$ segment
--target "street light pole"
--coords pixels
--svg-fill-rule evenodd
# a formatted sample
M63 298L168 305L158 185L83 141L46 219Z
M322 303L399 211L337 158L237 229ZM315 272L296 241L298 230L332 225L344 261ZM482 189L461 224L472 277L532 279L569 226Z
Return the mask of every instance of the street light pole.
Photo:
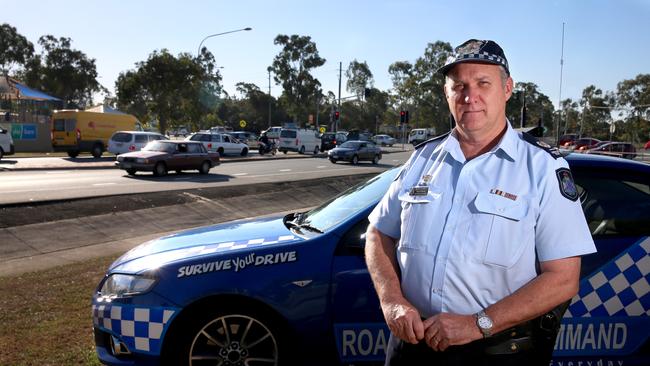
M197 57L200 55L202 43L209 38L226 34L242 31L249 31L253 29L249 27L247 27L245 28L239 29L225 32L214 34L212 34L207 36L200 42L197 53Z

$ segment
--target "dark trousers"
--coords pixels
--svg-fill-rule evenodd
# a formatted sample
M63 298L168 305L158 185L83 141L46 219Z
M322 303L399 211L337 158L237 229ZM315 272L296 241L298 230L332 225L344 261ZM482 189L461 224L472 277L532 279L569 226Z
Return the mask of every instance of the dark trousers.
M553 347L549 350L548 345L534 345L528 349L509 354L489 354L485 351L501 340L488 339L478 340L465 345L448 347L444 352L436 352L425 343L421 342L415 345L402 341L391 334L387 348L385 366L431 366L448 365L471 366L507 366L511 365L542 366L549 366Z

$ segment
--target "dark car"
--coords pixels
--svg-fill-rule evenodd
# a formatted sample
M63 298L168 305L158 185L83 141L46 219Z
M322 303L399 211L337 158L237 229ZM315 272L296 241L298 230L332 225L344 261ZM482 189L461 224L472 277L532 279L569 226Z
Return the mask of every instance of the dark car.
M595 147L585 151L586 153L593 154L607 155L625 158L630 159L634 159L636 156L636 149L634 145L630 143L624 142L607 142L599 144Z
M575 142L578 138L578 134L565 134L560 137L558 141L558 146L566 148L575 144Z
M378 163L382 156L381 149L372 142L368 141L352 140L353 141L348 141L333 149L328 152L328 157L331 162L334 163L341 160L350 162L353 164L357 164L358 162L363 160L370 161L374 164Z
M575 151L583 152L586 150L596 147L598 144L602 142L601 140L593 138L585 137L587 138L581 138L575 141L574 147L573 147Z
M92 311L97 354L102 362L111 365L153 365L164 361L171 365L203 364L284 365L348 365L382 361L389 334L364 258L365 233L370 213L400 171L396 167L354 187L309 211L237 221L199 228L152 240L129 251L111 265L93 296ZM630 160L587 154L572 154L567 157L587 222L599 252L582 257L580 288L564 316L555 347L552 365L646 365L650 364L650 199L650 165Z
M167 141L161 140L148 143L141 151L138 151L119 155L116 160L116 166L127 171L128 175L133 175L138 171L151 171L157 176L164 176L171 170L178 172L185 170L197 170L202 174L207 174L212 167L219 165L220 160L218 153L208 152L201 142L185 141Z

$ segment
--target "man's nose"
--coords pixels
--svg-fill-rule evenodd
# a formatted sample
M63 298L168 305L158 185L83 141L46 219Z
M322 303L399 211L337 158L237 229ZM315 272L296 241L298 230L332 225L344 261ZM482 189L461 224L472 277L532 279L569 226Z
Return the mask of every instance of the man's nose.
M463 90L463 94L462 98L464 103L469 104L476 101L478 97L478 92L477 88L469 86L466 86Z

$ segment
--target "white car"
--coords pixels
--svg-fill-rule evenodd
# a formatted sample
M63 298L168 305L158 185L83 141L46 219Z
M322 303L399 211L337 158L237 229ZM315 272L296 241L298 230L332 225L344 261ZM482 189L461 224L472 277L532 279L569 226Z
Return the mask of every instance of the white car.
M1 127L0 128L0 160L5 155L10 155L14 154L14 149L15 149L13 140L10 131Z
M376 135L371 139L377 144L383 146L391 146L396 143L396 139L388 135L387 135L381 134L383 135Z
M117 155L135 151L139 151L151 141L162 140L167 140L168 138L161 134L153 132L133 131L116 131L111 137L108 142L108 146L107 151L113 154Z
M217 133L199 132L189 136L184 140L191 141L201 141L207 150L213 152L218 152L220 156L229 155L234 155L247 156L249 149L248 145L244 144L228 134Z

